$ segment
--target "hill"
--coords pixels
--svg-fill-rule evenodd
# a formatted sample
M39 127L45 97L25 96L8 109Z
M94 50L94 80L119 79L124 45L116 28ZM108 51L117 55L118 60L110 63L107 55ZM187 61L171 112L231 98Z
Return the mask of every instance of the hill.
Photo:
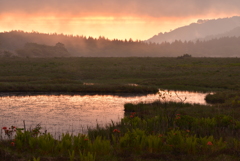
M213 39L217 39L225 37L239 37L240 35L240 26L238 27L237 27L227 32L215 35L206 36L205 38L200 39L198 40L205 41L212 40Z
M211 36L224 34L238 27L240 27L240 17L238 16L234 16L236 17L207 20L198 20L198 22L186 26L180 27L170 32L160 33L147 40L147 42L153 42L157 43L168 42L172 42L176 40L187 41L192 41L198 39L203 39L208 36ZM229 35L222 35L223 37Z

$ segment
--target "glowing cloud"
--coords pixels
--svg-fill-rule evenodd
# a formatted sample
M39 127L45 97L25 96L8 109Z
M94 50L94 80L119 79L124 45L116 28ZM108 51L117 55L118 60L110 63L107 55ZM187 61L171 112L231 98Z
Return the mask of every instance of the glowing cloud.
M60 33L78 35L83 35L96 37L103 36L110 38L127 39L131 38L136 39L146 39L160 32L165 32L190 23L202 19L225 17L231 17L240 13L240 1L232 0L227 1L223 0L172 0L171 2L166 0L120 0L93 0L89 1L85 0L70 0L66 1L60 0L43 0L39 1L25 0L0 0L0 32L14 30L35 31L49 33Z

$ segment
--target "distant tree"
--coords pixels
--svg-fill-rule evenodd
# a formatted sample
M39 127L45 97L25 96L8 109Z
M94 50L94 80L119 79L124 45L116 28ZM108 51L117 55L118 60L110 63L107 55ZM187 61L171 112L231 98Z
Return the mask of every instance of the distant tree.
M65 45L62 43L58 42L55 46L55 47L60 48L65 48Z
M69 56L69 54L66 48L65 49L65 45L62 43L58 42L55 46L55 52L56 54L54 55L59 56Z
M65 57L70 56L67 50L64 45L64 44L59 42L54 46L43 45L35 43L26 43L23 49L20 49L16 50L16 51L19 56L30 57Z
M189 54L185 54L181 56L176 57L180 59L186 58L190 58L193 57Z
M69 56L68 51L74 56L97 56L101 57L108 56L147 56L160 57L164 56L184 58L189 58L192 56L188 54L186 56L185 53L190 53L194 56L223 56L227 57L231 56L239 56L240 50L240 37L233 37L217 38L209 40L204 41L200 40L192 41L181 41L177 40L170 43L170 42L155 43L143 41L129 39L121 40L116 39L110 40L102 36L97 39L92 37L80 36L66 35L54 33L55 34L46 34L40 33L33 31L32 33L20 31L15 31L0 33L0 52L3 57L3 51L8 51L16 53L12 51L17 51L18 55L33 57L65 56ZM57 41L62 40L54 46L51 46L53 42L59 42ZM38 44L29 44L25 46L24 45L29 42L34 42ZM44 45L38 45L40 44L46 44Z

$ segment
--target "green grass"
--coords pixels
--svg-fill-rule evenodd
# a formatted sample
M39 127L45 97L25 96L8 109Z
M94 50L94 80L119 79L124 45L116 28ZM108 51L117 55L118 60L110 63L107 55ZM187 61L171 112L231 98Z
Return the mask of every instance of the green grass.
M31 130L18 130L16 137L13 139L1 141L0 146L1 151L0 155L3 159L10 160L17 160L17 158L24 160L31 160L35 159L46 160L50 159L55 160L88 160L100 161L111 160L115 161L138 160L143 161L170 160L174 161L179 160L200 161L221 160L232 161L239 160L240 137L240 109L235 107L228 107L216 105L194 105L182 103L166 102L162 100L147 104L148 103L131 104L126 104L124 108L126 112L124 118L118 123L113 122L105 127L98 126L89 130L87 135L80 134L76 136L69 134L64 134L58 139L54 139L51 134L39 134L40 128L37 126Z
M92 160L96 161L113 160L119 161L132 160L150 161L159 160L170 160L174 161L179 160L199 161L212 160L238 160L240 144L240 111L239 106L234 103L230 104L229 101L233 96L233 92L230 97L226 97L225 100L229 104L205 105L170 102L165 102L164 98L160 97L158 101L152 103L124 104L125 116L120 122L114 122L104 127L97 126L88 130L88 135L80 134L76 136L69 134L64 134L58 139L53 138L52 134L40 133L41 128L38 124L35 128L26 131L19 129L14 139L9 134L9 140L2 140L0 144L1 153L2 157L9 161L10 155L15 161L18 157L24 160L29 160L33 158L40 158L40 160L46 160L51 158L53 160ZM236 97L239 93L235 92Z
M240 105L239 101L240 75L240 59L236 58L193 58L187 59L165 58L54 58L50 59L14 58L9 59L1 59L0 68L0 91L11 92L21 91L25 92L29 91L34 92L49 92L53 91L64 92L138 92L156 92L156 88L163 88L179 90L204 91L217 91L217 93L210 95L205 99L215 104L211 105L204 105L169 102L165 102L164 98L158 98L161 100L151 103L125 104L125 117L118 123L113 122L105 127L98 126L88 130L88 135L83 135L73 136L70 134L64 134L58 139L54 139L51 134L41 134L35 129L25 131L21 130L18 131L15 139L2 140L0 144L0 158L4 160L59 160L89 160L103 161L107 160L116 161L120 161L137 160L141 161L168 160L173 161L177 160L202 161L235 161L239 160L240 146ZM83 83L94 83L94 85L83 85ZM131 86L127 84L137 84L140 86Z
M128 58L15 58L1 59L0 68L0 91L5 92L11 91L49 92L53 91L60 92L66 91L79 92L128 92L137 89L138 87L129 87L129 90L121 90L121 86L126 86L130 83L138 84L143 92L150 93L154 92L145 88L147 86L152 89L161 88L179 90L204 91L240 90L240 73L239 75L240 68L240 58L192 58L188 59L166 58L144 58L130 57ZM93 91L91 86L83 86L83 83L95 83L96 89L97 90ZM110 86L109 90L105 91L103 90L106 86ZM135 90L138 92L141 90Z
M212 94L208 94L205 99L208 103L217 104L225 104L225 106L233 106L240 107L240 93L237 91L223 91L221 92L217 92Z

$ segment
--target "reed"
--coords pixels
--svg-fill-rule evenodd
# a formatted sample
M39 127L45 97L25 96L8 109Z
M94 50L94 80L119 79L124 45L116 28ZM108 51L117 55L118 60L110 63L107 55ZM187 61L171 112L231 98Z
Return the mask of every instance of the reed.
M202 91L212 91L235 90L240 90L239 81L240 59L236 58L195 58L187 59L165 58L139 58L135 57L129 58L83 58L1 58L0 71L0 91L5 92L15 92L19 91L26 92L48 92L52 91L61 92L138 92L148 93L155 92L157 88L161 88L177 90ZM90 83L94 85L82 85L85 83ZM139 87L130 85L129 84L139 85ZM147 89L147 87L152 89Z

